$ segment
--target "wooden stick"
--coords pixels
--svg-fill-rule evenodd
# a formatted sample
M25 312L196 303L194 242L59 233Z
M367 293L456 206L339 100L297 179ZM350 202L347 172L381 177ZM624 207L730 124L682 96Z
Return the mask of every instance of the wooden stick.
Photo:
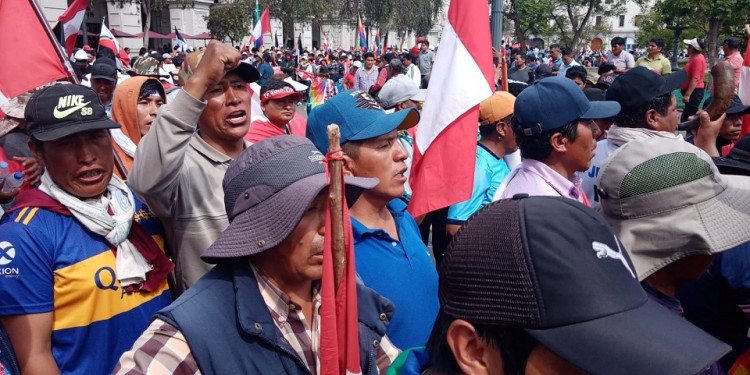
M334 270L334 284L337 291L341 281L346 263L344 243L343 216L342 179L342 161L333 159L328 161L328 167L330 178L329 196L331 207L332 227L331 229ZM338 125L332 124L327 126L327 134L329 142L329 152L340 149L340 133ZM342 151L338 151L330 156L338 157L342 155Z

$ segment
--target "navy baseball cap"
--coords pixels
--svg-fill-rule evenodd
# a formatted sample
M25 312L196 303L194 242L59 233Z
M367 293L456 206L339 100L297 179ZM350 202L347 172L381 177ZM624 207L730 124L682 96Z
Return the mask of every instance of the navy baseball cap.
M414 108L387 114L376 100L365 92L357 90L349 90L338 94L321 105L315 107L308 115L306 135L321 152L325 154L328 150L327 125L336 124L340 129L340 144L350 141L363 140L377 137L388 133L394 130L403 130L413 127L419 122L420 116L418 111Z
M740 114L744 115L750 113L750 105L744 105L739 97L736 93L733 97L729 107L726 111L726 115L731 115ZM705 100L702 106L703 109L705 109L714 101L714 96L711 96Z
M538 81L524 90L518 95L514 108L514 116L521 125L523 132L528 136L541 133L562 127L562 126L578 119L597 119L613 117L619 113L621 107L617 102L609 101L602 101L590 102L580 88L570 79L563 77L552 77Z
M659 73L646 67L641 66L632 69L625 73L618 76L612 83L606 93L606 99L616 101L625 109L632 110L641 108L657 97L670 93L681 86L687 79L687 73L683 70L678 71L671 74L666 77L662 77Z

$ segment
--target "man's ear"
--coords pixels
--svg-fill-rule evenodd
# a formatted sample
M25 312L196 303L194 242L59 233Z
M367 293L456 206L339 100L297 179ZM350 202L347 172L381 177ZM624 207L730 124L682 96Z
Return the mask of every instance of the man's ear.
M475 329L469 322L461 319L457 319L450 324L446 334L446 338L448 345L453 353L456 362L464 374L489 374L489 363L486 362L487 357L485 352L489 349L488 345L480 338Z
M342 173L343 171L344 176L354 176L353 169L355 165L355 161L352 158L345 154L343 154Z
M37 161L40 166L43 167L45 166L43 154L43 150L41 150L33 140L29 139L28 142L28 146L32 153L34 157Z
M644 116L646 127L651 130L657 130L658 128L658 116L660 116L660 114L654 109L649 109L645 114Z
M550 144L554 151L561 152L565 152L568 141L568 138L563 136L560 132L553 134L551 138L550 139Z

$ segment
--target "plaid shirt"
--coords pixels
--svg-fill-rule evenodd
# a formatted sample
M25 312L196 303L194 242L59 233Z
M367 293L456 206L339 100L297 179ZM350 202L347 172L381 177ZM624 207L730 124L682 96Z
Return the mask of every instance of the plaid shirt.
M365 92L369 92L370 87L374 85L378 79L379 73L379 69L374 65L372 69L368 74L364 67L360 68L355 72L354 81L354 89L360 90Z
M177 328L159 319L155 319L128 352L124 353L113 373L115 375L131 375L138 374L167 373L177 375L202 374L190 350L186 338ZM315 284L313 290L314 316L311 328L301 312L301 306L293 301L284 293L262 276L254 267L252 267L261 294L277 327L302 360L306 363L311 374L321 374L318 364L320 339L320 294L319 283ZM396 357L400 354L400 350L393 345L385 335L378 348L376 363L380 374L383 375Z

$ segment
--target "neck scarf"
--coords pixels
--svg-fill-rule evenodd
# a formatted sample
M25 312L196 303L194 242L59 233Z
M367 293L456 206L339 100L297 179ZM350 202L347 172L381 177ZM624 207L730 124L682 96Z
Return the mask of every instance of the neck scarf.
M146 273L152 270L153 266L147 263L144 257L128 239L133 220L135 204L133 195L122 181L113 176L108 184L106 193L96 202L91 200L83 201L71 195L63 190L52 181L48 173L42 175L40 189L58 201L70 211L73 216L87 228L93 232L106 238L109 243L116 247L116 272L118 279L123 287L139 284L146 280Z

